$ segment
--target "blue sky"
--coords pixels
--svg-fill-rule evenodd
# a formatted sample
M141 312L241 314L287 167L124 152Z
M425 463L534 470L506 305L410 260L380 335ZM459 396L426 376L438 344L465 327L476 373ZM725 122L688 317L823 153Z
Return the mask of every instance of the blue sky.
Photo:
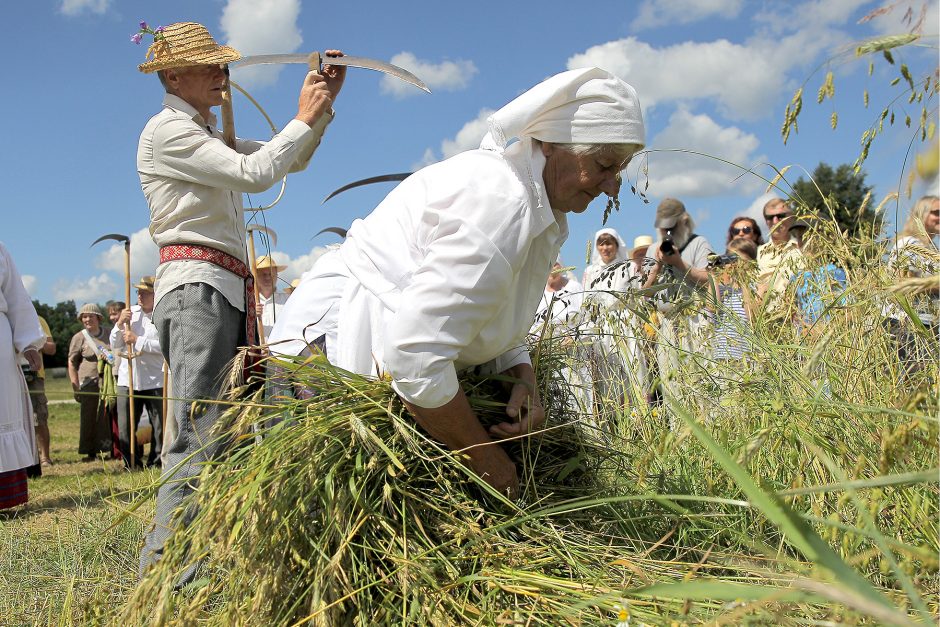
M147 233L149 214L134 166L139 129L159 109L163 91L155 77L137 72L147 48L129 43L140 19L155 25L194 20L246 54L336 49L406 65L430 84L433 95L395 84L370 71L352 69L335 107L337 116L308 170L289 179L283 201L262 218L278 235L275 257L290 264L285 278L298 277L336 236L312 237L326 226L344 226L369 212L391 188L385 184L350 191L321 206L328 192L355 179L416 168L478 145L486 115L547 76L574 67L597 64L636 86L645 114L649 148L695 150L774 176L768 165L788 166L791 179L820 162L853 163L862 133L900 89L887 86L895 70L880 60L869 78L866 61L834 62L836 97L832 103L814 104L829 59L865 38L908 30L901 19L909 3L918 17L922 2L901 2L885 17L859 24L880 2L845 0L750 2L739 0L541 2L301 2L297 0L166 0L148 3L111 0L50 0L4 4L5 35L0 41L4 90L2 126L9 145L0 157L7 219L0 236L12 253L34 298L51 304L66 299L103 301L123 297L123 248L89 244L109 232L132 234L133 277L154 272L157 253ZM730 219L761 205L766 183L714 159L657 151L649 156L649 205L623 190L620 211L609 221L629 243L635 235L651 234L655 204L665 196L681 197L698 223L697 231L719 247ZM304 67L288 66L233 78L247 88L280 127L293 117ZM865 168L878 200L907 183L902 166L913 133L901 124L878 139ZM603 196L584 214L570 219L571 237L562 252L567 263L583 269L588 242L601 223ZM938 2L927 2L923 47L897 53L917 77L937 64ZM799 130L785 147L779 136L784 107L797 87L808 80ZM261 114L236 94L236 127L241 137L270 137ZM903 196L885 211L903 217L912 202ZM937 181L916 182L914 197L937 190ZM252 206L268 204L276 190L249 198ZM831 111L839 111L839 129L829 129ZM862 90L871 92L871 108L862 108Z

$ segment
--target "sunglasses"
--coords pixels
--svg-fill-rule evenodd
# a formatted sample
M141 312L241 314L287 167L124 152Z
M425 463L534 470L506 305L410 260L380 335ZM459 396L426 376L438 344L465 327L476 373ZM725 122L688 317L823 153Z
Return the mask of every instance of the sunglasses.
M753 232L753 228L750 226L746 226L741 228L733 227L730 230L732 235L745 234L750 234Z
M766 214L765 219L767 223L772 223L779 220L780 221L784 220L790 217L792 215L788 213L781 213L777 214L773 214L767 215Z

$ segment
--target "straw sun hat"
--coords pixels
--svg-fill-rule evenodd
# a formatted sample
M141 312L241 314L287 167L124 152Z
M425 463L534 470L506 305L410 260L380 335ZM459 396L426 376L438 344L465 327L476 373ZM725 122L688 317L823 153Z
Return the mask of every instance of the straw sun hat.
M258 270L266 269L271 268L276 268L279 273L287 269L287 265L277 265L274 261L270 255L264 255L257 257L256 262L256 266Z
M141 72L150 73L166 69L211 64L225 64L241 59L241 54L233 48L216 43L206 28L200 24L192 22L182 22L166 26L157 36L147 52L148 61L138 66Z
M145 291L154 292L155 278L154 276L145 276L140 279L139 283L135 284L133 287L141 291Z

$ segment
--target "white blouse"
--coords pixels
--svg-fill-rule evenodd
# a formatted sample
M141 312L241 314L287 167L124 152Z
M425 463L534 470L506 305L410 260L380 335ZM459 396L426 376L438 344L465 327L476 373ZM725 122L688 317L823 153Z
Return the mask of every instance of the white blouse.
M439 407L452 399L458 391L457 371L486 363L494 373L530 360L524 343L557 253L568 234L566 215L550 209L540 176L546 162L537 144L526 155L521 141L500 152L482 149L469 151L423 169L402 182L368 217L354 222L337 254L324 255L305 276L286 304L269 339L274 351L299 355L309 341L325 333L328 357L337 366L363 374L388 373L396 391L407 401L424 408ZM530 179L524 172L539 173Z

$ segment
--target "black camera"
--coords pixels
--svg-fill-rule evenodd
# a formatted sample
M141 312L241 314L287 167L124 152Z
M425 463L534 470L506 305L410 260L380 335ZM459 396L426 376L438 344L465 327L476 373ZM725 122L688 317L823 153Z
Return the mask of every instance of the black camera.
M721 255L715 254L708 255L708 268L717 268L734 263L739 259L739 255L731 253L733 254L725 254Z
M21 364L21 369L23 373L26 384L31 384L36 378L38 374L36 371L31 370L29 364Z
M671 234L671 229L666 231L666 235L664 236L662 241L660 245L660 251L665 255L670 255L674 254L676 250Z

